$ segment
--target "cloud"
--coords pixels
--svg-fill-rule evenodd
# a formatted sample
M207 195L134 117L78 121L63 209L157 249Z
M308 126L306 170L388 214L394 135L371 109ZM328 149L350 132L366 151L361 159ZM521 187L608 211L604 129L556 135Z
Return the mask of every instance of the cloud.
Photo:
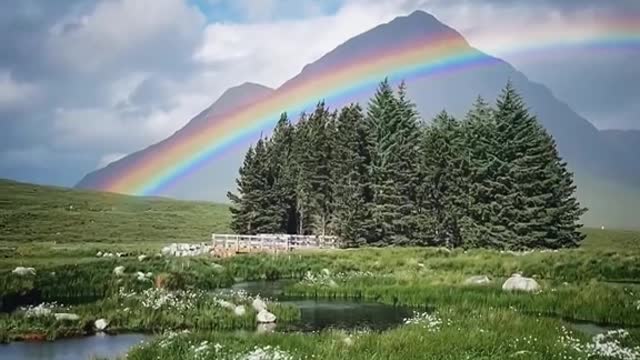
M548 84L557 95L601 127L640 127L635 99L640 91L640 71L629 53L603 53L598 56L577 52L538 57L535 61L500 50L518 47L528 37L527 32L550 26L561 28L621 13L634 14L640 3L634 0L610 2L593 0L543 1L399 0L73 0L65 1L29 0L0 6L0 101L0 177L18 177L25 180L50 178L55 184L72 185L87 172L123 154L139 150L170 135L212 102L229 87L248 81L276 87L296 74L305 66L350 38L379 24L418 9L428 10L444 22L461 31L475 46L504 57L535 80ZM213 17L220 21L207 23Z
M37 86L27 83L18 83L13 79L8 71L0 72L0 109L12 107L23 104L28 101L33 97L37 95Z

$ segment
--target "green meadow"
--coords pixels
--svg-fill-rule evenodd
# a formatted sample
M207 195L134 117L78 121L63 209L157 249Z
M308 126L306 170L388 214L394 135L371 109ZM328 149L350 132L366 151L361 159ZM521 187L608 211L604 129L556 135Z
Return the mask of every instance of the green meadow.
M212 232L228 232L229 216L227 206L201 202L186 202L157 198L138 198L1 181L0 186L0 307L0 342L34 339L46 340L94 334L94 320L108 319L110 333L144 332L157 335L150 341L132 349L127 358L135 360L168 359L640 359L640 231L584 229L587 236L580 248L567 250L522 252L429 248L377 248L243 255L219 260L210 257L176 258L157 255L162 246L172 242L206 242ZM374 302L413 308L417 314L389 330L375 331L364 328L262 333L256 332L255 312L251 306L252 297L242 293L220 295L215 291L241 281L292 279L284 291L287 296ZM502 291L502 283L515 272L537 280L542 291L532 293ZM272 300L268 305L280 324L295 323L301 317L297 308ZM47 303L50 311L77 314L77 320L60 319L50 316L33 316L39 303ZM11 272L17 266L34 267L35 275L17 275ZM240 316L221 304L221 299L247 309ZM489 282L475 285L466 283L471 276L488 276ZM127 253L124 257L96 257L98 252Z

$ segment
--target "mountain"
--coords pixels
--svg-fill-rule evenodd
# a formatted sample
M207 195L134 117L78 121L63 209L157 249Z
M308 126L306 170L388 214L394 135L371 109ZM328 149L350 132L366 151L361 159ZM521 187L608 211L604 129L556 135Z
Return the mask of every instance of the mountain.
M593 191L604 192L612 182L624 184L625 188L640 189L640 162L630 161L619 148L612 145L609 135L600 131L556 97L545 86L532 82L522 73L506 62L489 56L470 46L457 31L443 24L431 15L418 10L409 16L399 17L388 23L376 27L347 41L311 64L306 65L298 75L288 81L275 91L283 91L345 63L372 57L381 52L390 53L420 39L445 37L457 39L486 64L491 65L470 67L433 76L407 78L408 93L425 119L430 119L442 109L461 117L479 94L488 100L494 100L507 81L511 80L543 125L554 135L561 153L576 173L580 190L588 189L588 195ZM221 159L217 159L161 195L193 199L224 200L224 193L233 186L245 147ZM217 116L241 102L269 95L273 90L253 84L245 84L239 87L231 89L210 107L187 124L185 129L201 121L216 121ZM162 144L160 143L140 152L129 156L89 175L79 183L77 187L92 188L117 172L118 168ZM375 84L349 99L329 100L326 104L336 107L352 101L365 102L374 90ZM611 213L610 204L603 207L598 199L588 196L582 201L597 214ZM588 220L595 225L612 222L600 217ZM292 118L297 117L298 113L291 113ZM271 129L264 129L267 134Z
M202 122L209 121L215 121L229 112L269 96L275 90L262 85L248 82L231 88L223 93L218 100L191 120L188 124L168 138L143 150L131 154L102 168L92 172L85 176L75 187L82 189L100 189L101 184L108 182L113 178L119 175L121 171L142 158L161 151L166 146L170 146L173 140L182 132L188 131ZM220 201L227 200L224 196L226 190L234 186L234 176L240 165L245 152L246 148L235 149L228 152L224 158L212 164L205 165L196 176L183 179L179 186L162 195L178 198L195 200L212 199Z

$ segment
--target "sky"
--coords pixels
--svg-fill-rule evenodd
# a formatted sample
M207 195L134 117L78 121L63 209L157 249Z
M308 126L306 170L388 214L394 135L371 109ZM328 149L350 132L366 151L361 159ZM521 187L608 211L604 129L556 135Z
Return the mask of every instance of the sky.
M552 27L561 32L581 24L595 23L603 17L640 19L640 2L636 0L535 0L218 0L20 0L0 3L0 177L38 183L71 186L87 173L171 135L230 87L249 81L275 87L297 74L301 69L346 40L379 24L418 9L428 11L446 24L460 31L474 47L507 60L533 80L545 84L561 99L599 128L640 129L640 53L637 49L598 51L574 49L535 54L510 51L523 45L538 30Z

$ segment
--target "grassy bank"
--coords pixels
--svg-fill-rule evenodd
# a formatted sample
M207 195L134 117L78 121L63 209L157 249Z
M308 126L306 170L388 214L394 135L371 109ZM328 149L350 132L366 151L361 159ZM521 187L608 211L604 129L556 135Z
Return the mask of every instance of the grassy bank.
M362 359L485 359L555 359L559 360L580 359L616 359L624 357L608 357L603 355L614 347L625 352L639 352L640 348L634 348L640 341L640 333L632 331L626 335L611 335L597 343L588 336L573 330L559 320L530 317L505 309L480 309L464 311L454 308L448 308L429 315L420 315L398 328L381 333L362 331L351 332L339 331L328 331L311 334L270 334L266 335L215 333L168 335L133 350L126 358L134 360L171 359L317 359L331 360ZM609 345L608 349L603 351L603 344Z
M245 255L224 259L158 257L159 248L171 242L205 242L211 232L228 232L228 210L222 205L133 197L0 182L0 309L0 340L48 339L94 333L94 321L103 318L109 321L109 331L116 333L134 331L161 333L172 331L181 335L160 336L155 342L132 352L128 359L141 360L164 358L209 359L243 359L255 352L281 352L281 359L629 359L598 354L592 337L570 330L566 321L586 321L629 329L629 334L615 343L629 350L640 344L640 272L640 232L585 229L586 239L579 249L518 253L478 250L423 248L380 248ZM250 331L238 333L225 330L255 328L255 314L246 298L224 299L246 307L246 314L236 315L209 292L242 280L299 279L286 293L306 297L350 298L434 309L436 313L384 333L329 331L310 334L297 333L258 335ZM500 285L515 271L537 280L543 290L536 294L503 292ZM271 310L284 322L295 320L299 311L273 304ZM28 306L53 302L50 316L27 316ZM486 275L492 282L476 286L464 284L469 276ZM35 275L17 275L11 271L17 266L34 267ZM51 313L66 312L78 315L78 320L56 320ZM123 257L96 257L98 251L129 253Z

